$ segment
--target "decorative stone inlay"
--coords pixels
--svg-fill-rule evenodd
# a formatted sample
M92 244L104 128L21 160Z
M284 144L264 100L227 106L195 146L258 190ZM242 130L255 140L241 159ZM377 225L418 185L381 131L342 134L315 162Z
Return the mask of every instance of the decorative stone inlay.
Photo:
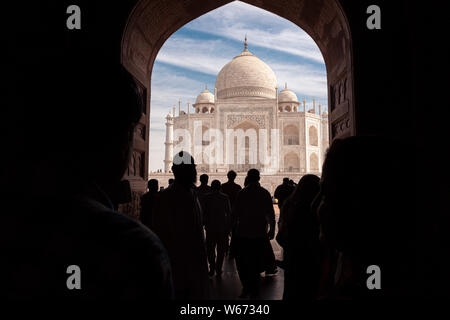
M229 88L222 90L218 91L218 98L223 99L237 97L253 97L255 96L267 98L276 98L276 93L275 89L271 89L262 87L236 87L234 88Z
M332 111L341 104L348 100L347 93L347 77L343 77L339 80L336 83L330 87L331 107L331 111Z
M247 120L250 121L257 123L260 128L265 128L265 115L247 114L242 115L236 114L233 115L228 115L227 118L227 128L232 128L236 125L242 122Z
M334 138L338 136L347 131L350 127L350 121L347 117L348 117L348 114L346 118L345 116L344 118L336 121L332 123L331 131L332 135L332 138Z

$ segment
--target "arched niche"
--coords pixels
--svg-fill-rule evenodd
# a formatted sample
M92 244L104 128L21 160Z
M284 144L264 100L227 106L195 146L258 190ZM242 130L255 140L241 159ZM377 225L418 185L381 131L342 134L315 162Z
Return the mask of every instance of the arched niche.
M309 144L309 145L314 146L318 146L318 131L316 127L312 125L311 125L308 130Z
M314 152L310 154L310 158L309 163L310 171L319 171L319 162L318 155Z
M299 172L300 170L300 160L299 156L295 153L293 152L289 152L291 153L286 154L284 158L284 171L287 172Z
M299 145L299 130L297 126L293 124L288 124L290 125L286 125L283 129L283 144L286 145Z

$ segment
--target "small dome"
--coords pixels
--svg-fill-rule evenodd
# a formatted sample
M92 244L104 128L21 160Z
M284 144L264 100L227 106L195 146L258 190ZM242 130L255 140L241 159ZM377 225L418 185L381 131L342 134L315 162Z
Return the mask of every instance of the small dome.
M327 118L328 116L328 112L327 111L323 111L322 116L323 118Z
M214 96L211 92L206 89L200 93L197 97L196 99L196 103L194 104L209 103L214 103Z
M295 93L286 87L279 93L278 97L278 101L281 102L299 102L297 97Z

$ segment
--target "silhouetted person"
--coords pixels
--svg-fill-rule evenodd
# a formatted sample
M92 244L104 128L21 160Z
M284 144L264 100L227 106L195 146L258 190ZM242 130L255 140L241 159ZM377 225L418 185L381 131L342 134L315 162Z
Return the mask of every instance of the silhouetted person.
M117 183L113 183L109 184L106 186L104 186L104 190L108 195L113 205L114 210L118 210L119 204L125 204L131 202L132 198L131 193L131 189L130 182L127 180L120 180L122 181L117 181Z
M289 184L295 188L297 185L291 178L289 181Z
M231 170L227 173L227 175L228 181L222 184L222 185L221 189L223 193L227 194L230 200L231 206L233 207L236 200L239 192L242 188L239 184L237 184L234 182L237 175L235 171Z
M213 276L215 271L219 277L222 273L222 268L224 256L228 245L228 239L231 229L231 206L228 196L220 191L221 184L219 180L212 180L211 187L212 192L206 195L204 199L204 221L206 233L206 238L207 252L210 269L209 270L209 275ZM217 250L217 261L216 258L216 248Z
M237 198L237 196L238 192L243 188L238 184L234 182L237 175L235 171L231 170L227 173L227 175L228 181L223 184L222 183L221 189L223 193L227 194L230 200L231 206L232 209L234 205ZM226 255L228 255L230 250L229 239L227 242ZM229 258L232 258L232 255L229 255Z
M408 150L399 142L380 137L361 136L334 140L327 153L323 168L319 194L313 204L313 208L317 208L322 239L332 255L323 257L320 293L322 297L342 299L360 297L393 297L413 295L416 284L414 280L415 272L415 215L411 204L407 200L412 182L409 166ZM377 285L377 271L368 270L369 266L376 266L380 268L381 290L374 289L369 290L368 285Z
M200 186L197 187L197 189L198 193L202 195L207 194L211 192L211 188L208 184L209 176L206 174L202 174L199 179L200 181Z
M134 81L122 67L105 61L100 57L95 58L96 52L90 52L88 57L81 53L67 54L60 61L56 50L52 50L51 56L46 59L45 53L30 52L30 58L25 69L33 84L25 91L21 90L20 97L12 106L18 110L27 110L28 120L22 119L20 128L15 128L16 135L9 137L20 140L26 135L34 140L26 146L27 156L12 150L11 158L19 168L25 160L30 188L16 188L15 183L22 180L19 171L13 170L14 176L3 177L2 182L9 182L9 189L1 191L15 207L10 210L2 210L2 231L0 235L1 251L1 273L4 277L0 288L1 296L7 295L9 299L35 298L53 301L63 298L88 300L97 299L139 299L150 301L173 298L170 266L167 253L157 236L138 221L114 210L112 190L119 184L127 169L132 147L134 129L142 114L142 101ZM77 286L77 280L68 279L71 275L76 279L80 276L81 289L70 289L71 285ZM48 81L37 81L36 75L45 75L46 79L51 80L51 90ZM72 69L68 73L67 64L68 60Z
M249 295L253 297L257 296L259 287L260 272L264 271L265 267L266 242L274 238L275 224L275 218L271 195L267 190L260 186L259 182L260 178L259 171L255 169L250 169L247 174L247 186L239 192L233 212L233 221L235 225L233 237L237 269L243 286L241 297Z
M144 194L141 198L141 222L152 230L152 217L153 207L155 203L155 200L158 194L158 186L159 184L157 179L150 179L147 184L148 192Z
M283 183L276 188L274 193L274 197L279 200L278 201L278 207L281 209L284 202L291 194L295 188L291 182L290 184L290 179L288 178L283 178Z
M174 179L173 178L169 178L168 181L168 185L171 185L174 181Z
M204 197L211 192L211 188L208 184L209 176L206 174L201 174L199 178L200 182L200 186L199 186L196 188L199 200L202 207L203 207L204 203Z
M294 191L285 201L280 213L279 223L278 221L279 230L275 240L283 247L284 263L284 286L283 299L294 300L294 299L311 300L316 299L317 295L319 276L319 228L316 213L312 212L311 205L319 190L319 179L316 175L307 174L301 178Z
M174 156L172 171L176 180L169 187L159 193L154 209L153 218L153 229L160 238L168 251L172 267L176 299L207 299L209 295L208 270L203 228L202 212L195 187L197 173L193 157L188 152L182 151Z

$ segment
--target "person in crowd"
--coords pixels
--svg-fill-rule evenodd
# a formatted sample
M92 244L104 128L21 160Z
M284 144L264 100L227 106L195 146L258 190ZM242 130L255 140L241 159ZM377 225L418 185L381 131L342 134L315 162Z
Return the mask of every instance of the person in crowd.
M265 270L266 245L266 241L274 238L275 226L275 215L270 193L259 184L260 174L257 169L250 169L247 174L247 186L239 192L233 211L233 224L235 225L233 234L234 252L237 268L243 287L241 298L249 296L253 298L257 297L259 293L259 287L260 273Z
M289 181L289 184L295 188L297 186L297 182L296 184L291 178Z
M168 181L168 185L171 185L174 181L174 179L173 178L169 178Z
M33 83L26 91L20 90L20 99L15 100L14 109L27 111L29 120L24 120L11 138L20 140L24 136L34 136L33 143L26 148L27 155L23 157L18 149L13 162L21 167L21 159L27 162L27 173L31 187L27 190L16 188L10 175L1 181L9 184L9 189L3 189L2 196L7 196L9 203L14 203L14 209L2 211L1 254L1 273L4 277L0 290L0 295L9 299L43 299L56 302L61 299L88 300L135 299L149 301L173 298L172 276L167 252L156 235L138 221L114 210L115 197L110 190L115 190L127 170L133 144L133 132L142 114L142 100L134 80L123 67L110 61L104 61L100 53L90 52L88 56L81 52L67 53L63 57L53 50L50 56L42 52L23 62L27 66L16 68L15 72L26 74ZM46 79L53 79L50 91L47 81L39 81L35 76L45 74ZM67 72L67 61L70 61L71 71ZM23 181L14 170L17 181ZM40 108L29 108L30 104Z
M312 211L311 205L319 190L319 177L308 173L301 178L294 191L285 201L280 213L278 233L276 237L277 242L282 246L284 259L284 284L283 299L290 300L298 300L311 301L316 299L317 295L319 276L319 228L316 213Z
M197 187L197 190L199 194L207 194L211 192L211 187L208 185L209 177L207 174L202 174L199 179L200 181L200 186Z
M294 186L290 183L290 179L286 177L284 178L283 179L283 183L276 188L274 193L274 197L278 200L278 206L281 210L283 204L286 199L290 196L294 189Z
M227 175L228 181L223 184L221 188L222 192L229 196L231 207L232 209L233 207L237 197L237 195L242 188L240 185L234 182L236 178L237 175L235 171L231 170L227 173ZM227 240L227 245L225 255L227 255L230 259L234 258L229 254L230 250L230 239Z
M320 239L328 249L322 259L319 295L320 299L348 299L360 297L371 298L413 296L416 289L414 279L416 270L415 263L415 226L416 220L412 206L404 200L408 198L412 181L409 169L409 150L400 143L387 138L375 136L355 136L343 139L335 139L329 149L324 162L320 184L320 191L313 204L317 211L320 225ZM392 183L390 174L395 174L396 183Z
M159 184L157 179L150 179L147 184L148 190L148 192L144 194L141 198L141 222L149 228L152 229L152 214L153 206L155 202L155 200L158 194L158 186Z
M201 208L195 188L195 184L197 176L196 167L193 157L187 151L181 151L174 156L172 170L175 180L170 186L160 193L155 204L153 214L153 230L160 238L168 252L173 270L173 280L176 299L208 299L210 292L208 278L208 269Z
M231 229L231 207L228 195L220 191L221 184L219 180L212 180L211 187L212 192L206 195L204 199L204 221L206 233L206 238L207 252L209 264L209 275L213 276L215 272L220 277L222 273L222 267L226 249L228 244L228 239ZM217 250L217 260L216 257L216 248Z
M209 177L207 174L202 174L199 179L200 181L200 186L199 186L196 188L199 200L202 207L203 208L205 196L211 192L211 187L208 185Z
M222 185L221 189L223 193L225 193L229 197L232 208L233 207L236 200L238 194L242 187L234 182L235 180L237 175L235 171L231 170L227 173L227 175L228 181L223 184Z

